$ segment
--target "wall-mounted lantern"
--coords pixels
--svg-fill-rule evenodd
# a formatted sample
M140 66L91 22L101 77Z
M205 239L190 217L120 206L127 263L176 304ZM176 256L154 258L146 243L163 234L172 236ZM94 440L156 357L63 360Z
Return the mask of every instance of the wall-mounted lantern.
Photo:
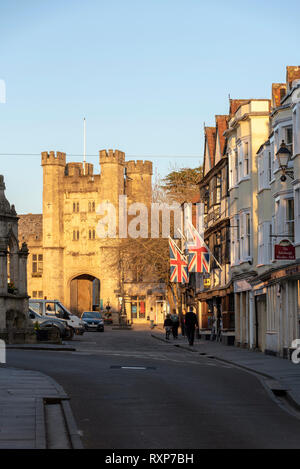
M287 178L286 175L287 175L292 179L294 179L294 173L292 169L288 169L288 164L291 159L292 154L291 153L287 147L283 139L282 142L278 151L276 154L277 160L278 158L279 167L282 173L280 180L283 182L285 182Z

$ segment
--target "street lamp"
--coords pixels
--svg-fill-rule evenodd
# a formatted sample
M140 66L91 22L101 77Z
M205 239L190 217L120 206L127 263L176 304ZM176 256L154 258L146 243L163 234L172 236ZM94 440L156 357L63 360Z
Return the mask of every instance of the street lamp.
M283 139L282 142L278 151L276 154L279 163L279 167L282 173L280 180L283 182L285 182L287 178L286 177L287 174L291 179L294 179L293 173L294 174L292 169L288 169L288 164L291 159L292 154L291 153L287 147Z

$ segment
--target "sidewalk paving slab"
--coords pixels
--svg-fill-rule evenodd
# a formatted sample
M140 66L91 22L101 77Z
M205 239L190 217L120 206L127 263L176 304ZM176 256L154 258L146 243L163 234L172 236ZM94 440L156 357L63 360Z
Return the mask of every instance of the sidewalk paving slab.
M61 386L50 377L40 372L9 368L2 364L0 367L0 449L47 449L46 433L45 410L44 404L46 400L53 399L66 403L67 412L63 412L71 423L71 430L74 438L71 437L72 443L77 435L76 447L82 447L78 434L74 428L74 420L68 402L68 397Z

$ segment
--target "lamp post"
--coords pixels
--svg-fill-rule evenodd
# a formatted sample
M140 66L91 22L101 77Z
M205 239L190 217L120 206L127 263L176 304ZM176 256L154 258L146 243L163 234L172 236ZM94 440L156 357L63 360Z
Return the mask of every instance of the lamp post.
M287 178L286 175L287 175L292 179L294 179L294 173L292 169L288 169L288 164L291 159L292 154L291 153L287 147L283 139L282 142L278 151L276 154L277 160L278 158L279 167L282 173L280 180L283 182L285 182Z

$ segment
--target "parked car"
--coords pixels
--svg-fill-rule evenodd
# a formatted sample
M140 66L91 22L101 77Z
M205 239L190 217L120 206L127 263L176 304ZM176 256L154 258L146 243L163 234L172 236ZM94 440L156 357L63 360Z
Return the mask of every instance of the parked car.
M86 324L85 325L86 330L95 330L100 332L104 332L104 322L101 312L92 311L90 312L84 312L81 317L82 321Z
M29 307L39 314L43 316L49 316L58 318L67 321L68 325L73 329L74 333L82 335L85 330L84 324L79 317L73 314L61 303L57 300L51 300L29 299Z
M39 324L39 328L42 329L50 327L56 327L60 332L60 336L61 338L70 340L72 339L74 334L74 330L68 326L68 325L67 321L55 318L51 318L47 316L43 316L35 312L33 309L29 308L29 310L28 314L33 323L37 323Z

